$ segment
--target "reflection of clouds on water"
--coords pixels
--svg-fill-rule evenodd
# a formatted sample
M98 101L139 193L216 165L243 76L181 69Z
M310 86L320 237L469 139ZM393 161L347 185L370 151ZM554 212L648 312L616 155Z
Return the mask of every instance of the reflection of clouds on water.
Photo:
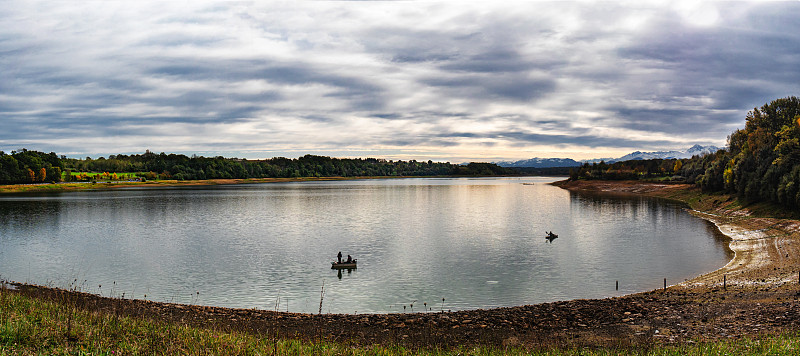
M272 309L278 299L293 312L318 312L321 288L325 285L323 312L398 312L413 302L415 312L427 305L438 310L519 305L564 299L602 297L650 288L667 273L670 280L696 275L725 263L724 244L712 239L708 225L669 204L639 199L612 199L576 194L543 183L545 178L486 179L404 179L298 183L84 192L17 201L0 201L0 211L12 220L0 224L6 233L14 225L19 233L1 238L3 278L25 280L31 263L30 278L35 282L88 279L88 286L116 284L118 291L152 300L264 309ZM330 265L339 250L359 260L358 270L332 271ZM45 211L40 223L28 223L21 209ZM546 230L560 236L551 245L543 238ZM614 291L615 279L627 290ZM48 210L55 200L60 208Z
M724 238L712 224L704 220L691 216L681 204L661 199L626 195L584 193L571 192L571 200L577 211L585 212L589 211L603 217L590 226L586 225L582 227L582 240L579 248L582 252L596 255L601 254L616 266L607 270L634 269L641 271L639 275L632 276L637 284L657 288L657 275L662 275L671 280L681 280L698 275L697 271L708 272L725 264L720 261L730 257L731 253ZM704 258L701 251L721 258Z

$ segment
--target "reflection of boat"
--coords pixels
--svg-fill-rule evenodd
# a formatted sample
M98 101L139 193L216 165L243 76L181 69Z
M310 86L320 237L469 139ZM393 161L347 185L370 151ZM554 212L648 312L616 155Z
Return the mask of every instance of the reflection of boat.
M350 262L331 262L332 264L331 269L356 269L357 267L357 259L354 259Z

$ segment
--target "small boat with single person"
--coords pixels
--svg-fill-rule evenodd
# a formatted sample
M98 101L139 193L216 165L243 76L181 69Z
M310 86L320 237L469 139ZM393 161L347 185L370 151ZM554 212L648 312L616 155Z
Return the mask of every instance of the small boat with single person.
M546 233L546 237L547 241L552 243L553 240L559 237L558 236L558 235L553 233L552 231Z

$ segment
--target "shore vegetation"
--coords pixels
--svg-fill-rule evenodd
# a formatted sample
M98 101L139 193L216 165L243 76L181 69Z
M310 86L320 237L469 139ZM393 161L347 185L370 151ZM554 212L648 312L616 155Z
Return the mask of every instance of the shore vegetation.
M788 332L780 335L741 339L733 341L704 342L678 345L649 345L643 348L557 346L532 350L520 347L488 346L465 346L453 348L411 348L398 345L360 345L356 343L279 338L240 331L199 327L175 322L119 315L113 311L101 312L84 310L66 300L47 300L34 298L3 288L0 292L0 355L69 354L95 355L194 354L233 355L528 355L613 355L621 354L644 355L795 355L800 349L800 333Z

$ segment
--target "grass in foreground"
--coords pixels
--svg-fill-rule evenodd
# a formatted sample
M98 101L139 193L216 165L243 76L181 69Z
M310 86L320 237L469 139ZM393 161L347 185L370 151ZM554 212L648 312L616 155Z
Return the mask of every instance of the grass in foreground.
M95 354L100 355L133 354L203 354L236 355L503 355L612 355L621 354L644 355L796 355L800 350L800 334L795 333L755 339L676 346L648 345L648 349L560 349L531 351L520 348L513 349L497 347L464 347L452 350L413 350L397 346L392 347L380 346L359 347L327 342L312 342L296 340L277 340L267 337L234 332L223 332L171 323L118 316L110 313L86 312L65 304L39 300L0 290L0 355L29 354Z

